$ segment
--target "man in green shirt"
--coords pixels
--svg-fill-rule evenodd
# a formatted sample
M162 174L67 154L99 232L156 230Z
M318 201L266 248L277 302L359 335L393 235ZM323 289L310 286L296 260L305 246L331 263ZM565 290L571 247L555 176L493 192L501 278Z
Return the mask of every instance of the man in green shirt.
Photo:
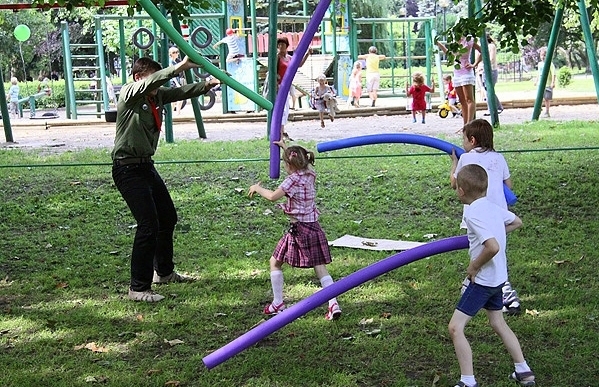
M166 82L182 72L199 66L186 57L175 65L162 69L159 63L147 57L137 59L132 68L133 82L122 87L117 105L117 112L115 145L111 155L113 160L112 174L115 184L131 211L137 222L137 227L131 257L131 279L128 298L135 301L156 302L165 298L151 290L152 283L184 282L190 279L175 272L173 258L173 235L177 217L176 209L166 186L154 166L152 157L155 153L160 136L163 107L171 102L196 97L206 93L221 82L214 78L207 82L201 82L173 88L163 87Z

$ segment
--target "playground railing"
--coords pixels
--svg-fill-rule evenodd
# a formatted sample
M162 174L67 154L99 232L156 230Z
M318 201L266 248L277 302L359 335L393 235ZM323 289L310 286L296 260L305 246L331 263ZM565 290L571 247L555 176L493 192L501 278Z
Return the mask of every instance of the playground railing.
M28 102L30 107L30 117L35 117L36 112L35 103L36 100L51 95L51 88L47 88L39 92L30 96L22 98L17 101L18 105L19 115L22 119L23 115L23 104Z

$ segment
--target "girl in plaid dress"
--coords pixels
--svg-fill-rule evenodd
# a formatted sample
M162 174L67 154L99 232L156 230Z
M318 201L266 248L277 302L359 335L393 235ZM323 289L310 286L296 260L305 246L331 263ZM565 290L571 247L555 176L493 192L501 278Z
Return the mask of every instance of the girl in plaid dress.
M315 186L316 174L312 167L314 163L314 153L307 150L300 146L286 147L284 140L274 142L284 149L283 158L284 166L288 176L274 192L260 186L260 182L251 186L248 193L251 198L256 193L272 202L287 196L287 202L280 205L284 212L290 218L290 226L288 230L279 241L270 260L270 274L273 293L273 301L265 306L264 313L268 315L274 315L284 310L283 293L284 282L282 268L284 263L301 268L313 268L323 288L333 284L333 280L325 266L331 262L331 257L327 239L318 221L319 212L316 207L315 202L316 193ZM335 297L329 301L328 311L324 317L328 320L337 319L342 313Z

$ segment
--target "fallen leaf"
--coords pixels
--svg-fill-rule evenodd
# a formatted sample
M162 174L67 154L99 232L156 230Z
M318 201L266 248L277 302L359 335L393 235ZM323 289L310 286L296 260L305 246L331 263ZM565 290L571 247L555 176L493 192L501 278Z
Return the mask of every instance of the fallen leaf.
M556 264L559 265L570 262L567 260L557 260L553 262Z
M184 344L184 341L178 339L170 340L164 339L164 342L170 344L168 345L172 346L180 344Z
M46 250L47 249L54 247L51 245L53 244L48 243L45 245Z
M82 184L78 181L73 181L69 184L73 186L77 185L81 185Z
M177 387L181 385L180 381L170 380L172 381L167 381L165 384L165 386L173 386Z
M370 336L376 336L380 334L381 333L381 329L374 329L370 331L366 331L366 334Z
M157 374L163 372L159 369L151 369L146 372L146 374L149 376L153 376L151 375Z
M7 275L4 279L0 280L0 287L6 287L10 286L13 282L14 281L8 281L8 277Z
M584 259L585 257L585 255L582 255L579 259L578 261L580 261Z
M389 319L391 318L392 314L388 312L383 312L381 315L382 318Z
M273 211L269 209L268 209L264 211L263 214L264 215L272 215L273 213Z
M423 235L424 238L429 239L435 238L438 234L431 233Z
M354 220L356 221L352 221L357 224L361 224L362 222L362 220Z
M226 313L218 312L213 315L216 317L223 317L228 315Z
M61 289L67 288L68 286L68 284L64 282L61 282L56 284L56 288Z
M359 324L362 325L369 325L369 324L373 323L373 318L366 319L364 318L360 320Z
M118 255L119 253L119 251L111 251L110 250L109 255Z
M95 342L91 342L91 343L84 344L77 346L74 347L74 350L78 350L85 349L91 350L92 352L101 353L110 351L107 348L103 347L98 347Z
M532 310L526 309L526 314L530 314L531 316L535 317L539 315L539 312L535 309Z
M533 142L537 142L541 141L541 138L536 138L531 141Z
M144 319L143 315L142 314L138 314L137 316L136 314L136 319L139 321L143 321Z
M435 374L435 376L433 380L432 385L434 387L436 386L436 383L440 381L440 377L439 374Z
M245 252L245 255L249 257L250 256L255 254L259 252L257 251L248 251L250 252Z
M245 191L245 189L241 188L236 188L233 190L237 193L244 193Z

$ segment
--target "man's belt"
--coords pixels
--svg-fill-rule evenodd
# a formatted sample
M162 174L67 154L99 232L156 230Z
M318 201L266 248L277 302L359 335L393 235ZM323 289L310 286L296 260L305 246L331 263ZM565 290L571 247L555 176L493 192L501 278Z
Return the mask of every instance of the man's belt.
M136 158L131 158L115 159L114 161L114 165L117 166L121 166L125 165L136 164L153 163L153 161L151 157L140 157Z

